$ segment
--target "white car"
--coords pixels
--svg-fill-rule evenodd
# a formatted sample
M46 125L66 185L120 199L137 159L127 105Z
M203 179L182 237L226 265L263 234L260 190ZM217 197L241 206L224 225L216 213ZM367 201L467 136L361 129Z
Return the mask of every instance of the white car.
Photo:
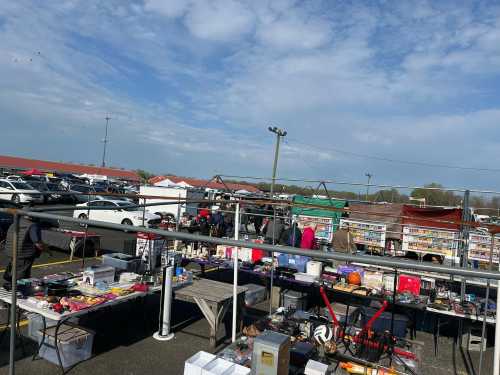
M73 216L74 218L94 220L120 224L139 226L143 226L143 219L144 221L144 227L150 227L157 226L161 221L161 217L157 215L153 214L147 211L144 214L142 209L137 207L130 207L132 203L121 200L104 200L94 200L87 203L77 204L79 208L74 211ZM87 210L88 206L90 206L91 210ZM93 210L94 207L101 208Z
M39 203L43 203L43 197L38 190L36 190L28 184L24 182L2 179L0 182L0 199L10 200L16 203L32 203L34 202Z

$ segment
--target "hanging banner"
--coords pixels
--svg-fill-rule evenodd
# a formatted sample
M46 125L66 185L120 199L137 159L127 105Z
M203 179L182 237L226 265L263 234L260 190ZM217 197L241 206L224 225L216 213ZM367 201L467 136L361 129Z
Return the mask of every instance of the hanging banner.
M351 240L355 243L379 248L385 248L386 237L386 233L387 227L383 224L347 219L340 219L340 228L347 229L349 230Z
M403 226L403 237L402 250L425 254L432 254L444 256L449 258L455 256L458 245L458 231L447 230L427 227L409 225L407 226Z
M333 219L326 217L320 217L301 215L295 215L294 219L299 229L303 230L303 228L308 226L314 228L315 228L315 239L325 240L331 243L333 232Z
M487 234L472 232L469 233L468 252L468 259L486 262L489 262L490 258L491 242L491 236ZM499 263L500 243L500 239L497 235L495 238L492 262L495 263Z

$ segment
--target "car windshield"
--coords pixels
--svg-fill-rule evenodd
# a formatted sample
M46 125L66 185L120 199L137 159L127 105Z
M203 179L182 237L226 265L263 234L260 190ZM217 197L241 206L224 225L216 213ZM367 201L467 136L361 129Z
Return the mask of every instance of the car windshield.
M94 190L97 192L106 192L106 189L100 186L94 186Z
M14 188L21 190L32 190L32 187L26 183L20 182L11 181L10 183L14 186Z
M122 202L114 202L122 209L128 211L137 211L139 210L138 207L134 207L129 203L124 201Z

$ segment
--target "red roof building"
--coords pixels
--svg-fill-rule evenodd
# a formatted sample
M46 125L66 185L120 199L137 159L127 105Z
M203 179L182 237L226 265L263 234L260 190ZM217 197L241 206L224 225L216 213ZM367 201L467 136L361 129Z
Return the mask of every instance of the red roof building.
M89 166L77 164L54 162L15 157L0 155L0 168L18 169L27 170L36 169L45 172L53 172L79 174L86 174L107 176L113 178L136 182L140 181L138 174L134 171L113 168Z
M182 183L183 182L191 186L198 188L207 188L221 190L225 190L227 185L227 189L234 191L244 190L253 193L259 193L260 191L256 186L249 184L242 183L238 183L224 182L224 184L216 181L212 181L201 179L192 178L186 177L182 177L171 175L164 176L157 176L150 178L148 182L152 185L158 184L158 183L167 179L176 184Z

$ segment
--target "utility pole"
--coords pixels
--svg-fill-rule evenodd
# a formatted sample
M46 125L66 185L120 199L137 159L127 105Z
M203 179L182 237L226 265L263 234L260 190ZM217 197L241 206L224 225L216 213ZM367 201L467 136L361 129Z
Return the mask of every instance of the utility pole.
M276 134L276 145L274 158L273 171L272 177L271 190L270 192L271 198L273 197L275 181L276 179L276 175L278 159L280 142L281 138L286 136L288 134L285 130L277 128L276 126L272 127L271 126L267 128L271 132Z
M106 151L108 140L108 130L109 120L112 119L108 116L105 117L106 122L105 135L105 137L103 141L103 152L102 163L102 167L105 167L105 163Z
M368 179L367 184L366 195L365 200L368 201L369 190L370 182L371 179L373 175L369 173L365 173L365 175L367 178Z

